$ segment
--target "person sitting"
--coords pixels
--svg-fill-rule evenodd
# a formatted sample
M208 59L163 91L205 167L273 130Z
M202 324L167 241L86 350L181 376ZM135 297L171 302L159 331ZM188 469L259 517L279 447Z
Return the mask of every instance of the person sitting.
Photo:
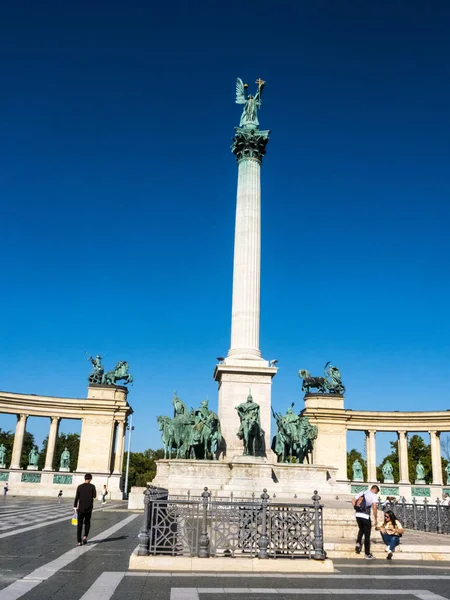
M400 536L404 533L404 529L392 510L387 510L384 514L383 521L376 526L376 530L379 530L384 543L386 544L387 559L391 560L396 547L400 544Z

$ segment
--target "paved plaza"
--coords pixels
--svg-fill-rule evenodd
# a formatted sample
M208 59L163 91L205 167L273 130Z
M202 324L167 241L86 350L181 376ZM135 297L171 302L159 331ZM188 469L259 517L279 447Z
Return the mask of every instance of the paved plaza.
M328 596L338 599L374 595L380 600L391 598L431 600L450 599L450 563L437 562L401 563L378 560L368 563L361 559L335 561L336 572L332 574L314 575L277 575L242 574L224 575L220 573L194 574L132 572L127 570L130 554L137 544L137 538L142 516L127 510L123 502L111 502L104 507L97 503L93 517L90 544L80 548L76 547L75 528L71 525L72 503L68 498L59 506L56 500L6 497L0 499L0 599L5 600L49 600L55 598L62 600L235 600L266 600L303 598L307 595L310 600L319 600Z

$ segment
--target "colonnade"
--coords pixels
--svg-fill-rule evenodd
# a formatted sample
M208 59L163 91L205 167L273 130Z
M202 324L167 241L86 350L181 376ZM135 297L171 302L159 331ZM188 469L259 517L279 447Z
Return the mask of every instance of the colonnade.
M441 432L436 430L429 430L432 465L432 485L443 485L443 480L441 459L440 436ZM407 436L408 430L404 429L397 431L398 441L399 469L399 484L406 484L415 483L409 481L408 450ZM377 482L376 444L376 436L377 430L373 429L365 430L366 440L367 468L367 477L369 482Z
M113 474L122 474L122 469L124 450L125 420L113 420L115 444L114 440L111 446L112 454L109 461L110 463L114 454ZM27 420L29 415L22 413L17 416L17 421L13 445L10 469L14 470L21 469L20 465ZM57 416L51 416L47 447L43 471L54 471L53 466L56 445L61 417Z

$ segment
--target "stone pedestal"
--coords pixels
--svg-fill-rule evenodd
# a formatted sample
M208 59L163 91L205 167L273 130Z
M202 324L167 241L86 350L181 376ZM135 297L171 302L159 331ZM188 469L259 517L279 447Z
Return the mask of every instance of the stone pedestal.
M27 470L33 470L37 471L38 469L38 467L34 465L28 465L27 468Z
M415 482L416 485L426 485L426 481L422 479L416 479Z
M254 402L260 406L261 425L265 433L265 453L271 463L276 462L276 458L271 449L271 389L272 379L277 373L277 367L269 367L267 361L247 361L234 359L233 364L220 364L216 366L214 377L219 385L218 414L221 424L222 433L224 440L221 457L228 461L237 456L241 456L243 452L243 441L237 438L237 433L241 424L235 407L246 401L250 388Z
M393 479L384 479L384 482L382 483L387 484L393 484L395 483Z
M60 467L59 470L59 472L70 472L70 468L66 467Z
M6 467L4 463L0 463L0 469L5 469Z

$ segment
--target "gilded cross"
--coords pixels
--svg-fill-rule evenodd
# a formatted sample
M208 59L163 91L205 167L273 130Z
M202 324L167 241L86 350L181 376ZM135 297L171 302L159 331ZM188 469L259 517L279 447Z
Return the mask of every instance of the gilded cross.
M258 83L258 89L262 88L260 87L266 82L260 78L258 78L255 82L257 85Z

